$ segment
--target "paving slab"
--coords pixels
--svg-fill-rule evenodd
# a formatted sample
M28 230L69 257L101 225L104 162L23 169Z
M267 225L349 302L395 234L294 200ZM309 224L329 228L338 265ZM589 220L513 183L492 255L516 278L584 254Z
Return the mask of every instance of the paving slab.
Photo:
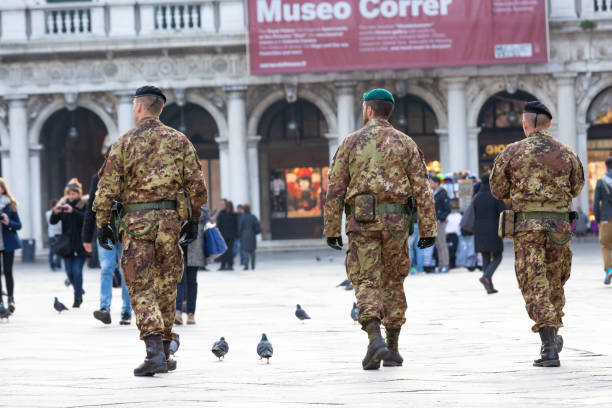
M175 372L148 378L134 378L132 371L144 358L144 347L134 326L120 326L120 290L113 289L112 324L106 326L91 317L99 305L99 270L86 269L84 280L86 293L82 307L59 314L52 309L53 297L57 296L69 307L72 303L71 290L63 285L65 274L49 272L45 264L16 264L16 314L7 322L0 322L0 407L86 407L109 406L136 407L297 407L322 406L371 407L535 407L551 405L561 407L612 407L612 286L604 286L600 252L596 242L575 242L574 268L566 289L567 302L561 367L545 369L530 366L539 349L539 336L533 334L515 278L511 246L493 280L500 293L488 296L478 281L479 273L457 268L448 274L420 274L408 276L405 285L409 307L399 344L405 366L365 372L360 368L367 337L349 317L355 294L335 286L345 278L342 254L324 250L261 254L257 271L200 272L196 325L176 327L182 342L176 356L179 368ZM274 355L269 365L258 359L255 348L263 331L274 345ZM220 363L210 351L211 344L223 335L231 346L226 359ZM294 315L295 303L300 303L313 319L301 323Z

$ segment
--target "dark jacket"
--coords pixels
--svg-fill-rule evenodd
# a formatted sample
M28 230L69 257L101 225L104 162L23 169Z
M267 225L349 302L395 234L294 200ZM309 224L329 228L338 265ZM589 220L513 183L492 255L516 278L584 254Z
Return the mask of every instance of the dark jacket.
M474 233L475 237L475 252L492 252L499 253L503 252L503 241L498 235L499 214L506 209L504 202L495 198L492 194L489 184L482 184L478 193L474 197L474 203L475 225Z
M97 231L95 214L92 209L99 180L99 176L95 173L91 180L91 186L89 194L89 199L87 203L86 209L83 222L82 235L82 242L90 243L95 241L97 235Z
M436 215L438 221L444 222L447 218L451 211L450 200L446 191L444 188L440 187L434 193L434 199Z
M73 255L80 256L87 256L89 255L85 250L83 246L82 235L83 224L87 203L88 197L82 197L74 201L70 201L66 199L62 199L59 203L63 203L73 206L73 212L71 213L62 212L50 215L50 224L57 224L60 220L62 223L62 235L66 235L70 237L71 241L71 246L73 251Z
M224 210L218 214L217 219L217 226L223 237L226 242L231 240L232 241L238 237L238 218L236 213L228 213Z
M4 244L4 251L9 252L17 250L22 248L21 240L20 240L16 231L21 229L22 225L19 217L17 212L12 210L9 203L1 212L5 214L9 217L9 221L8 225L1 224L2 226L2 236Z
M252 252L256 250L256 235L261 234L261 229L260 224L256 216L252 214L244 214L240 216L238 226L238 230L240 241L240 247L241 251Z
M599 223L602 221L612 221L612 186L609 185L612 183L612 172L608 172L605 177L597 181L594 193L593 204L593 212L596 222ZM606 189L604 183L608 184Z

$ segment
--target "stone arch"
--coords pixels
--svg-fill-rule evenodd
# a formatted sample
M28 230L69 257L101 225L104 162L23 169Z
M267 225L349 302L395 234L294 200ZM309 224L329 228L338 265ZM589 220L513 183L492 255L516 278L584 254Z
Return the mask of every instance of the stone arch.
M585 95L582 99L578 106L577 113L577 117L579 122L589 123L587 116L590 108L595 99L598 96L609 88L612 88L612 74L596 82L595 86L589 87Z
M226 138L228 131L228 125L225 116L225 114L210 101L201 95L192 91L188 91L185 97L185 101L197 105L208 112L212 116L216 123L219 132L219 136L221 139ZM174 93L170 95L168 95L166 105L177 102Z
M40 144L39 136L46 121L56 112L68 107L64 99L55 98L53 102L42 109L30 127L28 138L30 145L35 146ZM115 140L118 134L118 131L116 122L106 111L103 107L88 98L80 98L77 102L77 106L90 110L100 118L106 127L110 140Z
M250 116L247 127L247 135L252 136L257 135L257 129L260 121L263 115L269 107L273 105L277 101L285 98L285 92L278 90L269 94L257 104ZM325 118L328 126L328 134L337 134L337 121L335 113L331 106L314 93L308 90L298 90L298 97L308 101L315 105L321 112Z
M445 102L440 100L435 97L433 93L428 91L422 87L417 85L412 84L408 84L406 90L406 94L411 94L420 98L427 103L434 113L438 121L438 128L448 128L448 120L446 106Z
M484 105L490 98L499 92L506 90L505 81L496 81L481 90L471 102L468 102L468 115L467 119L468 128L478 128L477 120ZM519 90L532 94L548 107L551 111L553 117L557 117L556 109L557 109L555 101L551 99L549 95L533 86L533 90L529 89L525 82L519 81L518 91Z

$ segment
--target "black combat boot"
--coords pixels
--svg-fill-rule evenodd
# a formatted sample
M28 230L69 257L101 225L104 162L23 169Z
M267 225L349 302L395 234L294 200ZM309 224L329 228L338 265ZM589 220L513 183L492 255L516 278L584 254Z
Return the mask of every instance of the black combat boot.
M177 367L177 362L173 357L170 352L170 346L171 342L169 341L163 341L163 346L167 367L167 371L174 371Z
M402 366L403 359L398 350L398 341L401 328L386 328L386 343L389 350L388 356L384 359L383 364L384 367L397 367Z
M555 341L557 348L558 353L562 353L561 352L563 348L564 341L562 336L558 334L558 328L555 328Z
M552 327L542 327L539 331L542 343L541 352L541 358L534 361L533 365L539 367L559 367L560 365L559 357L556 340L556 328Z
M364 370L379 369L381 360L383 360L388 356L389 351L381 334L380 327L380 321L377 319L371 319L365 326L364 330L368 333L369 343L366 355L361 363Z
M153 335L144 339L146 347L146 357L143 363L134 370L134 376L152 376L156 373L164 373L168 371L164 349L162 342L161 335Z

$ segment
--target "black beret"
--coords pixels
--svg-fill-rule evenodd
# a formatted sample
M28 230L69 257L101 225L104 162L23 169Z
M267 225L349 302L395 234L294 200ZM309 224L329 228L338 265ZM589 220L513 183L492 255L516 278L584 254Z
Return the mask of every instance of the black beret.
M532 101L526 103L523 110L523 113L531 113L542 114L546 115L551 119L552 119L552 115L550 111L545 105L538 101Z
M148 85L138 88L135 93L135 98L146 96L155 96L159 97L163 99L164 103L166 102L166 98L162 91L157 87Z

